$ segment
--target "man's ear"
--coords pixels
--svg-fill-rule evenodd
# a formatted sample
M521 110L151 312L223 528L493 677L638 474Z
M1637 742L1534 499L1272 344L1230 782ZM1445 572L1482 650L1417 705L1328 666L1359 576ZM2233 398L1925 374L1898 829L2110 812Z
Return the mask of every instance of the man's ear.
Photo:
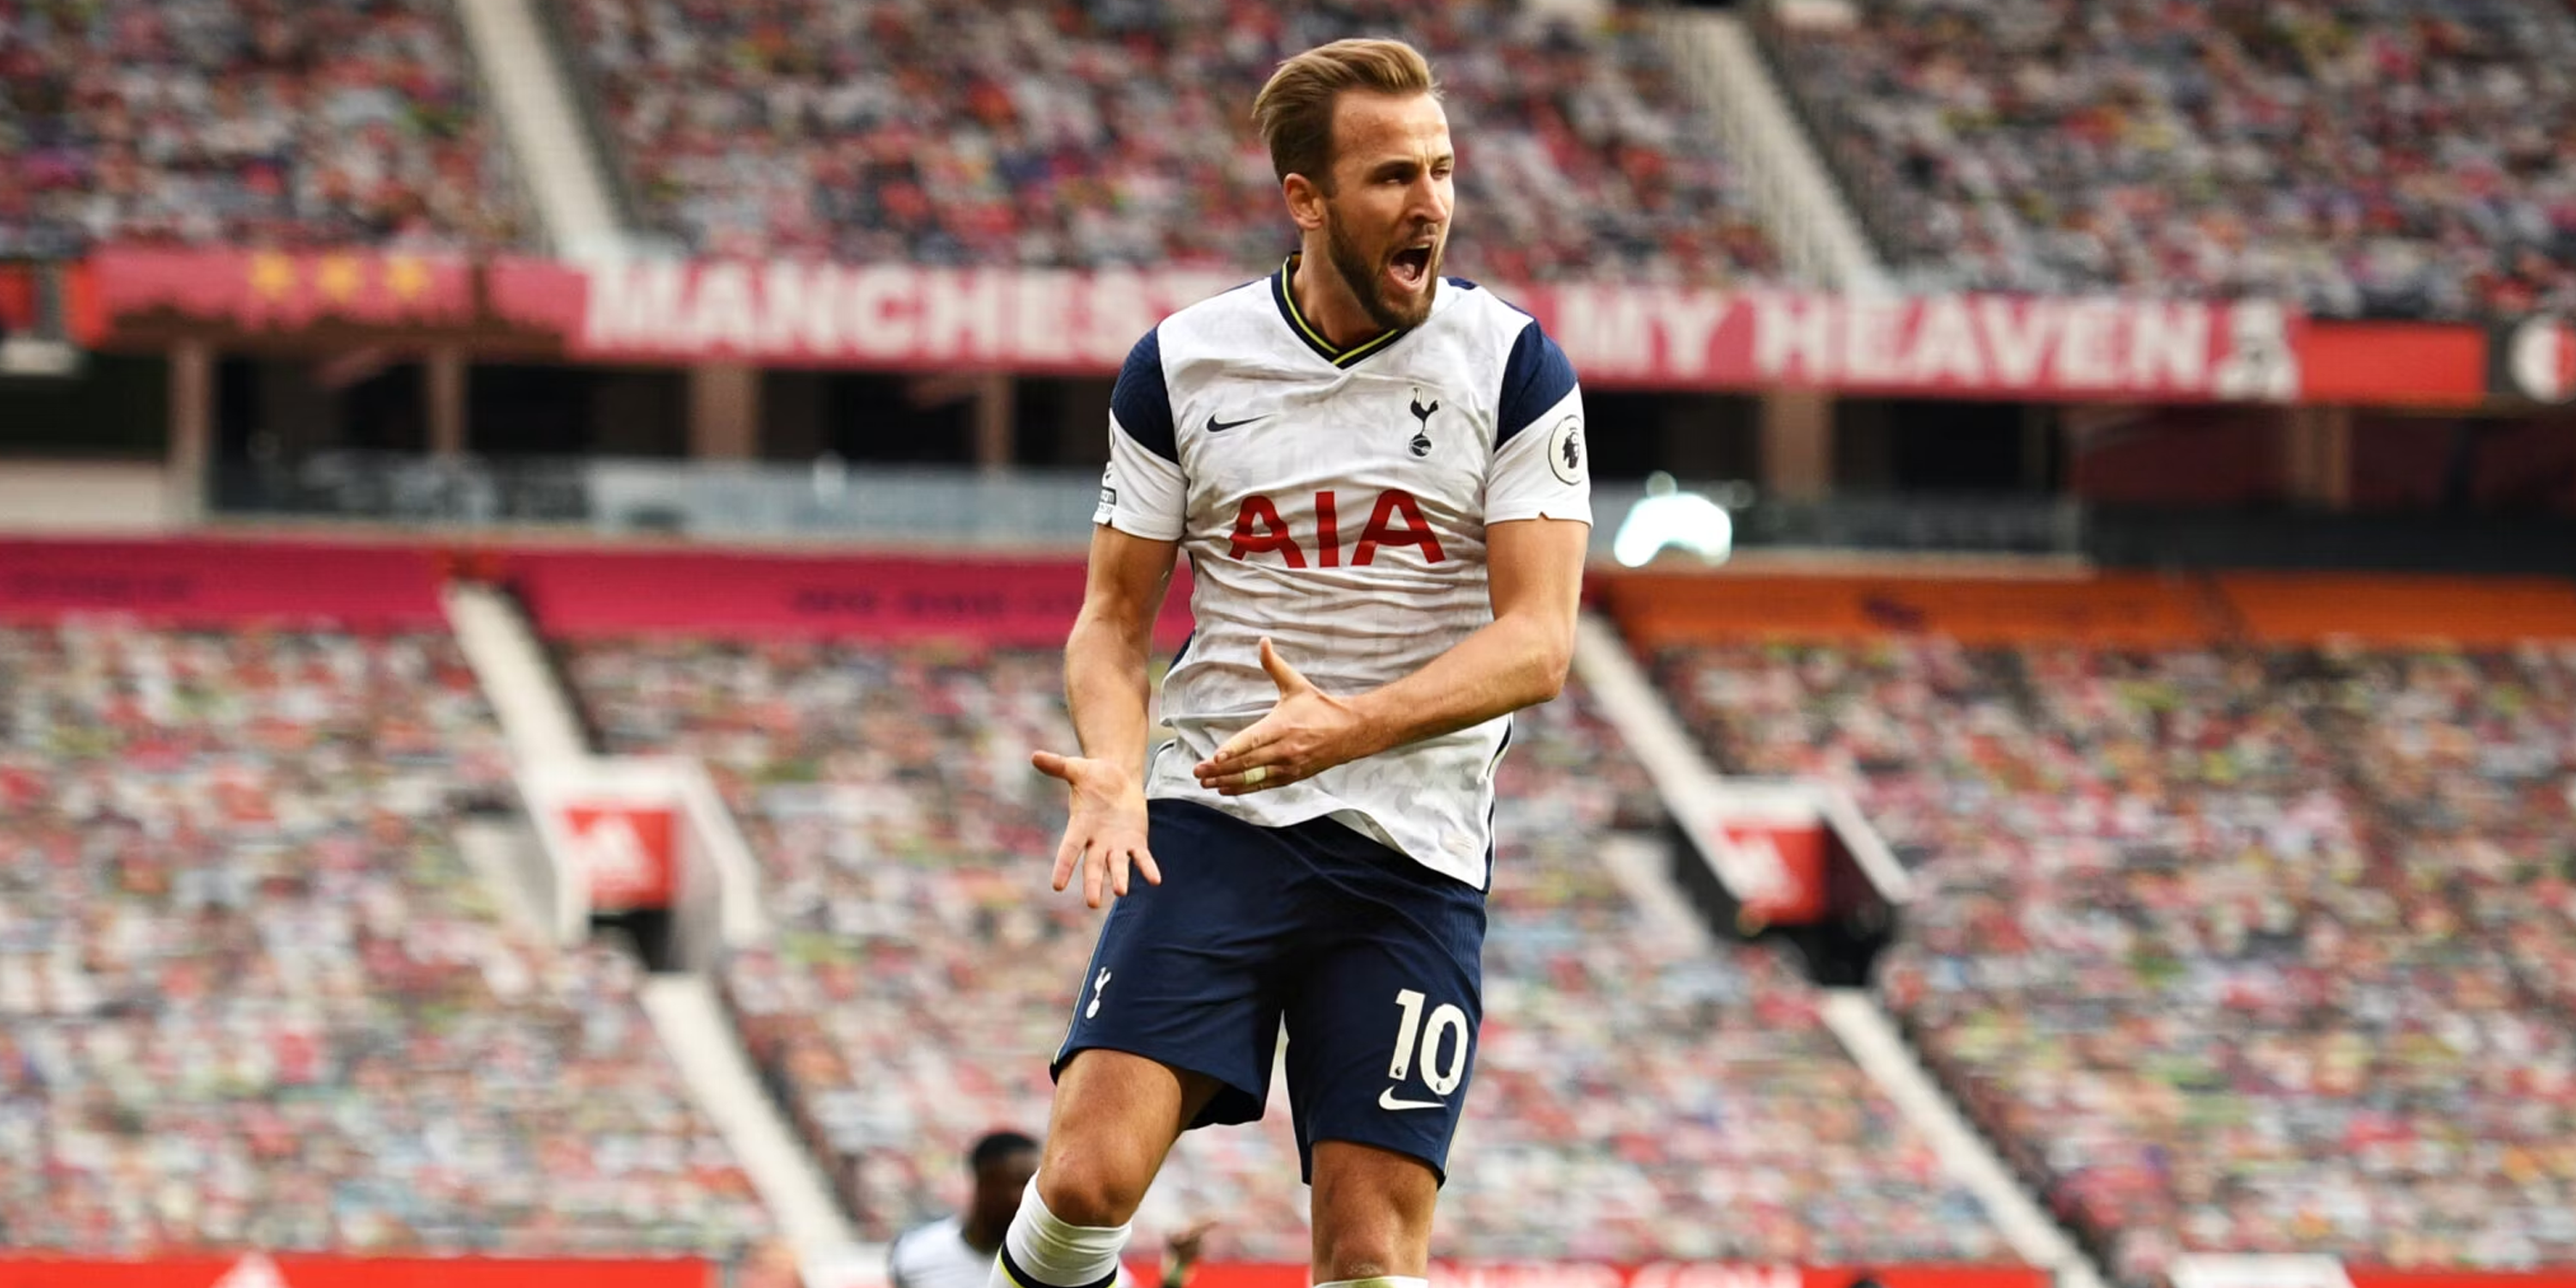
M1282 180L1283 195L1294 223L1302 230L1314 230L1324 226L1326 195L1321 186L1302 174L1292 173Z

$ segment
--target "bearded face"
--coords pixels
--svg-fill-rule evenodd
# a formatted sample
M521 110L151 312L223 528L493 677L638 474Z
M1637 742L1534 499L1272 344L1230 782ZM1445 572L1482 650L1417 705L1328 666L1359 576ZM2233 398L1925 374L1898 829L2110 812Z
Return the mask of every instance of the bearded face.
M1419 325L1429 316L1445 251L1445 226L1433 231L1369 238L1328 202L1325 227L1329 261L1379 330L1405 329Z
M1400 96L1347 92L1336 106L1333 185L1322 201L1327 260L1375 326L1382 330L1415 327L1428 318L1436 293L1454 206L1454 160L1445 115L1437 100L1428 94Z

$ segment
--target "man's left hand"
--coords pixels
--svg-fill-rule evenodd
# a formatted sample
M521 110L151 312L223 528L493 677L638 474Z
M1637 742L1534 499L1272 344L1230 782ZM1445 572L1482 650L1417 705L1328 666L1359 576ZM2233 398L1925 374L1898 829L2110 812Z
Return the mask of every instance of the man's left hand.
M1260 662L1279 689L1279 700L1270 713L1232 738L1194 769L1199 785L1232 796L1273 789L1306 779L1362 755L1367 723L1352 704L1324 693L1278 656L1269 638L1260 642Z

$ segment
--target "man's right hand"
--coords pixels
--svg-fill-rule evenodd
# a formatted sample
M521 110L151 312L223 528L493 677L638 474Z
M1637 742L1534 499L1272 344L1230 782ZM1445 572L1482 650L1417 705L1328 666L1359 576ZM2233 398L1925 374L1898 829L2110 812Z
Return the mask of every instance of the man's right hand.
M1085 904L1094 909L1103 906L1107 892L1124 897L1129 891L1130 865L1150 883L1161 883L1159 870L1147 847L1147 811L1141 784L1133 773L1112 762L1039 751L1031 758L1036 769L1066 783L1070 790L1070 817L1052 869L1052 889L1065 891L1077 866L1082 870Z

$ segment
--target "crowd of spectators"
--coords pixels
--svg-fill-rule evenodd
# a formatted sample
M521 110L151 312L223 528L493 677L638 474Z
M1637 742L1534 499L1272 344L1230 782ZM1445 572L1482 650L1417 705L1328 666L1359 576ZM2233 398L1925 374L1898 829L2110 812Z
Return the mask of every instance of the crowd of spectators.
M2471 315L2576 305L2576 51L2576 13L2554 0L1848 0L1849 22L1775 24L1773 48L1828 153L1913 285L1935 288L2281 298L2326 315Z
M738 1022L818 1156L827 1158L866 1238L885 1238L961 1199L957 1149L984 1129L1044 1126L1050 1058L1063 1033L1098 921L1075 897L1047 892L1044 868L1063 824L1062 787L1028 768L1031 748L1071 746L1056 656L944 646L660 640L576 645L566 654L576 693L616 751L692 753L707 762L759 852L776 943L735 956L724 979ZM1712 946L1678 906L1655 915L1660 804L1579 689L1520 716L1503 771L1481 1052L1437 1237L1441 1256L1632 1261L1669 1257L1776 1263L2011 1260L1989 1222L1822 1026L1815 991L1760 949ZM1201 1215L1221 1217L1219 1256L1302 1263L1309 1241L1283 1087L1259 1127L1187 1135L1140 1216L1141 1239Z
M1847 786L1924 884L1880 984L1930 1062L2057 1211L2092 1239L2122 1283L2150 1285L2184 1252L2325 1252L2372 1264L2514 1268L2576 1260L2576 1027L2522 984L2563 965L2569 833L2564 829L2570 672L2521 661L2224 650L2127 653L2067 647L1971 650L1938 639L1895 638L1862 646L1722 645L1672 650L1658 660L1665 683L1727 771L1814 774ZM2464 850L2491 856L2474 879L2450 867Z
M285 247L354 243L415 250L502 246L527 226L493 122L477 109L474 73L447 0L25 0L0 6L0 256L64 256L106 239Z
M506 799L509 768L493 718L454 644L443 636L364 636L320 631L203 633L78 623L0 628L0 1245L18 1249L136 1257L251 1247L276 1251L605 1254L693 1251L726 1256L767 1235L768 1219L718 1137L697 1113L638 1004L633 958L603 947L556 953L508 920L456 848L475 811Z
M701 253L949 264L1265 269L1290 247L1269 158L1247 121L1250 94L1287 53L1345 34L1400 34L1427 50L1440 74L1461 156L1455 270L1507 282L1573 277L1719 284L1777 279L1782 266L1710 121L1690 100L1649 19L1615 4L1584 17L1512 0L1131 0L1089 5L1027 0L959 7L922 0L570 0L563 17L576 76L595 101L645 223ZM1848 0L1784 7L1766 26L1785 82L1911 287L2290 299L2322 315L2466 316L2576 305L2576 12L2559 0L2108 0ZM446 0L39 0L0 7L0 255L68 254L101 239L453 249L514 245L530 222Z
M1251 98L1280 60L1310 45L1349 35L1405 35L1426 51L1441 78L1460 159L1453 270L1507 282L1568 276L1708 283L1776 275L1777 262L1738 176L1640 20L1614 10L1597 26L1578 26L1501 0L1304 0L1134 0L1085 6L1032 0L955 7L926 0L780 0L722 5L686 0L574 0L571 26L649 219L705 253L826 255L844 260L1267 270L1294 244L1267 152L1249 124Z
M2350 731L2358 783L2390 837L2390 847L2410 885L2446 891L2479 937L2499 946L2526 988L2576 1016L2576 650L2536 647L2477 655L2453 652L2357 653L2335 658L2338 683L2310 690L2328 727Z

